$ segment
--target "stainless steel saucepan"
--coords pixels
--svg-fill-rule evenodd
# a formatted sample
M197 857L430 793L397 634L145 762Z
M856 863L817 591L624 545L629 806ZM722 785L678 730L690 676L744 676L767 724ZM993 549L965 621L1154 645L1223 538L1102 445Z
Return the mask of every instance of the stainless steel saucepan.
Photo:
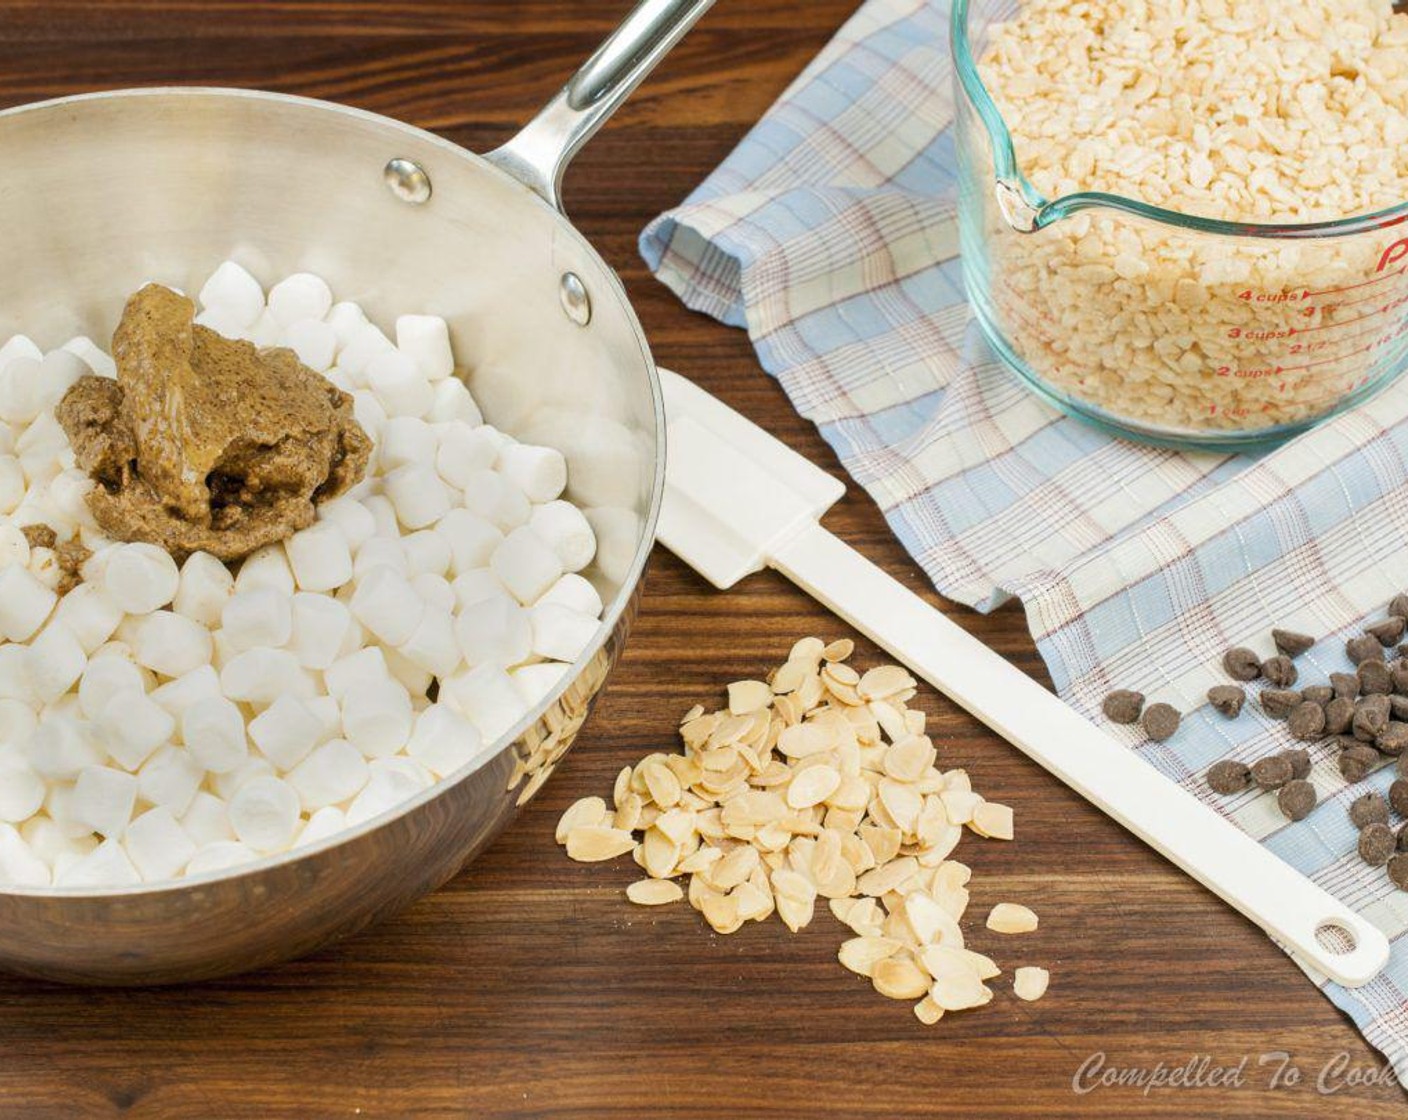
M0 198L0 329L54 342L78 333L109 338L126 296L151 277L193 290L221 260L232 256L265 282L301 269L325 276L340 299L356 300L379 322L410 311L443 315L486 418L519 438L558 447L569 461L572 501L594 512L601 548L590 575L608 604L600 632L565 680L477 764L394 810L324 842L226 872L161 885L103 890L0 889L0 968L63 981L121 984L183 981L237 972L298 956L395 911L448 879L508 823L571 745L624 641L635 610L661 498L664 457L661 393L646 339L618 279L560 211L559 183L568 160L709 6L713 0L644 0L552 101L510 143L482 157L392 119L315 100L227 89L126 90L50 101L0 113L0 149L7 158Z

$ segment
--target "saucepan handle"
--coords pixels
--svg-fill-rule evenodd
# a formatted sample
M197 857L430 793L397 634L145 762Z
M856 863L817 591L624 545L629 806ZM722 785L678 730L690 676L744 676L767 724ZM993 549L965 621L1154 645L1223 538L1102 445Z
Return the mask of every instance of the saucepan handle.
M715 0L642 0L629 16L593 53L557 95L510 141L486 155L488 160L532 190L556 209L562 210L560 187L563 173L575 154L712 4Z

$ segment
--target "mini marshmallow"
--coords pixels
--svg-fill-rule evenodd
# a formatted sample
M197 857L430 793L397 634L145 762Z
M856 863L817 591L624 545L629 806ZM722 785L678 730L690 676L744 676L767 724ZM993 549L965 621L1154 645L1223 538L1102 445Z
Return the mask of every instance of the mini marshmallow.
M366 542L358 551L353 563L353 581L359 586L375 568L387 568L407 579L410 574L410 565L400 538L377 536Z
M437 452L437 435L430 425L420 418L409 416L392 416L381 428L377 443L378 462L383 471L390 471L402 466L411 465L430 466L435 463Z
M108 888L139 884L142 880L138 871L131 861L122 845L116 839L108 839L63 870L56 873L54 885L64 887Z
M116 546L105 562L101 584L111 600L127 614L147 614L171 603L179 587L180 573L174 561L166 551L155 545L144 543L130 543Z
M329 668L338 657L342 646L353 623L351 612L345 604L322 594L301 592L295 594L291 602L292 634L286 645L304 668L319 671Z
M238 841L230 840L221 840L202 845L186 865L185 874L187 878L229 869L258 859L258 853Z
M46 396L42 379L42 359L20 356L0 366L0 419L12 425L21 426L30 424L45 407Z
M596 552L596 537L587 519L577 507L566 501L556 500L534 507L528 524L556 553L565 572L578 572L590 563Z
M308 846L335 835L346 829L347 825L346 818L342 811L334 806L325 806L312 814L308 822L299 833L295 843L296 847Z
M527 611L532 627L532 652L542 658L570 663L574 661L587 649L601 624L596 616L583 614L557 603L539 603Z
M600 618L603 611L603 604L600 595L592 584L586 578L574 573L568 573L563 576L539 599L535 605L557 604L568 608L580 614Z
M425 602L428 608L442 611L448 614L454 614L458 607L458 602L450 583L441 575L425 572L411 578L412 586Z
M168 809L158 806L138 816L127 826L122 842L129 858L146 882L156 882L171 878L179 873L197 852L197 847Z
M0 754L0 822L22 823L26 821L39 811L45 800L46 786L43 778L34 771L18 753L10 754Z
M178 718L185 710L198 701L220 696L219 672L213 666L206 664L158 687L150 693L150 699Z
M304 272L292 274L271 287L268 297L268 309L278 322L286 327L301 320L310 319L320 321L330 312L333 302L331 290L322 278L313 274Z
M338 366L361 384L370 384L366 379L367 368L374 357L394 350L394 346L381 330L374 325L365 321L349 329L347 341L338 353Z
M0 823L0 885L11 884L18 886L49 886L51 879L49 868L30 848L19 832L8 824Z
M222 774L210 775L209 783L216 794L227 802L233 798L238 791L251 781L266 776L274 776L274 770L271 764L263 757L251 756L234 769Z
M43 352L34 341L24 335L14 335L0 347L0 368L19 357L24 357L40 360L43 356Z
M243 763L248 755L244 720L239 708L229 700L222 697L196 702L183 712L181 718L182 740L195 762L207 770L217 774L228 773Z
M324 320L335 331L339 351L350 342L355 333L368 322L366 315L358 304L348 301L334 303Z
M342 700L342 726L344 738L367 757L381 757L397 753L404 748L409 738L413 721L412 702L405 689L395 681L387 680L347 694Z
M513 530L496 549L490 563L490 568L502 584L523 604L535 603L563 574L562 566L552 548L530 529L525 527Z
M431 406L426 415L427 419L434 423L460 422L472 426L477 426L483 423L482 413L467 387L455 376L450 376L433 383L434 396Z
M337 737L340 732L341 722L340 703L330 695L319 695L303 701L308 710L318 719L321 730L318 743Z
M511 729L524 715L523 701L509 676L502 667L491 664L483 664L472 669L460 671L442 680L441 698L474 723L485 741L492 743Z
M429 575L442 576L450 568L451 552L449 543L435 529L424 529L403 536L401 542L408 561L408 576Z
M94 375L110 379L116 377L116 364L112 357L91 339L85 336L76 336L63 344L62 348L80 358Z
M240 651L261 647L283 647L292 637L292 598L288 595L271 587L258 587L250 590L237 592L227 602L222 613L222 633L233 649Z
M423 376L433 382L448 377L454 372L454 361L447 324L443 318L425 315L402 315L395 321L396 347L415 361Z
M0 524L0 569L12 566L24 568L29 564L31 551L28 541L19 525L11 523Z
M104 736L109 757L122 768L130 772L138 770L152 753L171 739L176 727L176 721L172 714L144 694L120 693L110 700L96 726Z
M84 583L72 589L59 601L53 616L55 622L63 624L72 632L86 652L90 654L107 641L116 631L123 618L123 613L99 587Z
M252 326L241 332L241 337L253 343L256 348L262 350L278 346L282 342L283 326L273 314L266 309Z
M10 515L22 502L26 494L27 486L23 470L19 461L13 454L0 455L0 515Z
M181 567L177 591L172 603L177 613L212 629L218 624L225 604L233 593L234 579L226 565L209 553L195 552L190 555Z
M301 590L317 592L332 591L351 580L353 573L353 562L349 543L339 526L329 521L321 521L295 533L284 542L288 558L297 585Z
M78 469L66 469L55 476L49 483L48 500L62 519L84 527L96 527L96 522L88 505L88 498L96 484L90 476Z
M454 621L449 609L428 606L413 636L398 649L399 654L435 677L452 673L462 660L462 653L456 637ZM453 600L453 594L446 584L446 590Z
M375 536L399 542L401 531L394 506L388 497L378 492L363 499L363 505L372 516L375 524Z
M406 758L387 758L370 761L368 782L348 807L346 817L347 825L355 825L398 807L435 782L432 776L421 764Z
M459 610L462 611L476 604L500 595L506 595L506 590L491 570L486 567L466 571L456 577L451 586L455 594Z
M478 471L492 470L499 453L498 444L482 430L464 423L453 422L445 425L440 434L438 446L434 452L434 465L444 481L462 491Z
M301 805L299 793L287 782L275 777L260 777L252 780L242 787L230 801L228 812L230 824L241 842L262 854L281 851L291 845L300 823Z
M354 551L358 550L376 534L376 519L362 502L344 495L332 501L323 503L318 509L318 520L335 524L342 530L350 548Z
M450 550L450 568L456 575L488 565L495 550L503 539L503 533L488 520L463 508L455 508L446 513L436 525L434 531L443 537Z
M514 484L534 503L545 503L559 498L566 486L567 476L566 462L562 453L553 448L517 443L504 446L499 452L497 468L506 479Z
M380 640L393 647L398 646L409 640L420 622L424 609L424 603L406 578L390 568L379 567L369 572L359 583L350 603L352 612L360 622Z
M116 769L99 766L88 766L79 771L74 787L70 810L74 819L88 826L91 830L109 838L120 836L130 820L138 792L138 780L135 776Z
M485 469L471 472L464 486L464 507L492 523L505 533L526 523L531 515L531 503L519 488L494 471Z
M352 392L353 402L353 416L359 426L366 432L375 432L380 430L388 420L388 414L379 397L369 389L357 389Z
M236 654L221 669L221 686L225 695L234 701L267 704L286 692L299 696L311 695L315 690L310 679L293 654L285 650L259 647Z
M142 801L164 807L176 815L187 814L197 797L203 796L198 791L206 773L187 750L174 746L164 746L155 751L143 764L138 772L138 794Z
M532 626L528 613L506 593L497 590L492 596L463 608L455 621L454 630L459 647L468 666L488 664L506 667L520 663L530 656L532 645Z
M424 417L434 400L433 389L413 358L395 349L379 352L369 360L366 367L367 384L380 400L388 416L405 416Z
M86 718L93 721L100 720L112 698L119 695L144 696L146 691L146 679L136 664L122 656L95 656L89 660L83 671L79 682L78 693L81 710Z
M357 794L365 784L368 776L367 762L357 748L345 740L335 739L318 747L302 762L290 772L287 779L299 795L302 808L310 812L348 800Z
M389 679L390 673L382 650L375 646L368 646L340 659L324 672L324 683L328 695L340 702L348 694Z
M447 705L437 704L425 709L417 715L414 729L406 749L406 754L424 766L437 777L444 778L456 772L481 753L483 741L478 729L464 716Z
M0 759L5 758L5 753L28 739L38 727L38 716L35 711L28 703L12 698L0 699Z
M234 840L234 834L229 822L226 802L209 792L198 790L190 797L187 807L179 813L182 827L196 844L203 849L212 844Z
M69 837L59 824L46 816L41 815L30 818L17 828L21 836L29 846L32 853L51 866L61 857L73 860L79 858L96 848L99 842L92 834L81 837Z
M192 319L195 325L204 327L230 339L243 338L252 328L237 322L235 317L217 309L203 309ZM264 315L261 311L260 318Z
M26 642L39 630L57 603L57 595L24 567L13 564L0 569L0 638L13 642Z
M31 554L28 569L43 585L57 592L61 575L56 550L41 546L31 550Z
M319 319L305 318L289 325L284 331L283 345L294 351L301 363L317 372L326 372L333 366L337 348L337 338L334 328Z
M50 703L67 692L78 682L88 662L86 651L67 626L56 622L48 625L30 645L27 666L31 692L44 704Z
M584 510L585 514L597 538L597 564L605 580L616 585L624 583L631 572L640 543L641 523L639 515L629 508L603 507Z
M234 582L234 591L238 593L259 588L269 588L291 596L295 589L295 581L282 544L272 544L259 549L243 560Z
M198 298L202 308L213 312L238 328L248 328L256 322L265 310L264 292L256 279L247 271L235 262L228 260L219 265L200 290Z
M304 702L290 696L282 696L249 723L249 736L264 756L280 771L290 770L299 763L318 745L330 737L318 715ZM340 714L337 730L340 730Z
M182 676L210 663L213 652L211 633L206 627L184 616L168 610L161 610L142 617L129 619L123 624L122 635L130 646L137 663L165 677L174 678Z
M421 529L433 524L446 514L451 507L451 492L433 469L423 466L407 466L398 468L382 479L384 493L394 506L398 522L410 529Z
M386 653L386 664L392 679L397 682L413 697L425 697L434 679L430 672L406 657L395 649L388 649Z
M91 373L87 364L78 356L70 351L60 348L46 354L40 362L40 376L43 382L42 397L44 410L52 410L76 381ZM49 419L57 426L57 422L49 411Z
M512 681L528 708L534 707L550 693L558 685L569 670L569 666L561 663L539 663L517 667L509 674Z

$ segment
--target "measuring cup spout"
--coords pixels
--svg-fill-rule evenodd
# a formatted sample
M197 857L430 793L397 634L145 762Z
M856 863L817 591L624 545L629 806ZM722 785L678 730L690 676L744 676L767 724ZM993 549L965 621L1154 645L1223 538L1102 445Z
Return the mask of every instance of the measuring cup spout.
M1041 210L1029 202L1019 184L999 178L995 183L995 193L998 207L1004 219L1013 230L1022 233L1033 233L1041 226Z

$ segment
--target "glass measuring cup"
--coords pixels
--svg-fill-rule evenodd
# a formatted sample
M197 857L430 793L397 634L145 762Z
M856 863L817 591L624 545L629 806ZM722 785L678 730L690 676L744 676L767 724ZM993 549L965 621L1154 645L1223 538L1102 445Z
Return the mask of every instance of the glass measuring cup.
M1241 450L1274 443L1362 400L1408 368L1408 202L1371 214L1303 225L1262 225L1200 218L1112 194L1082 191L1047 200L1023 175L1010 132L976 68L992 25L1015 16L1019 0L952 0L951 33L956 89L960 238L966 289L982 329L999 356L1038 394L1065 411L1124 436L1165 445L1211 450Z

